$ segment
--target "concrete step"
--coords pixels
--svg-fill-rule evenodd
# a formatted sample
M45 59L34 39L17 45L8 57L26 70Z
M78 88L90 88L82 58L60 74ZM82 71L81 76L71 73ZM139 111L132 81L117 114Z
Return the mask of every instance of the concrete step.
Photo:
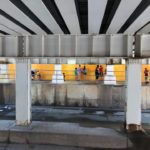
M127 137L124 135L112 129L98 127L92 128L79 126L81 125L77 123L49 122L32 122L32 124L31 125L26 127L22 126L16 126L14 121L6 121L4 120L0 122L0 142L7 143L7 142L11 143L26 144L50 144L66 146L86 147L91 148L104 148L121 149L126 148L127 144ZM132 143L128 138L128 146L132 148Z

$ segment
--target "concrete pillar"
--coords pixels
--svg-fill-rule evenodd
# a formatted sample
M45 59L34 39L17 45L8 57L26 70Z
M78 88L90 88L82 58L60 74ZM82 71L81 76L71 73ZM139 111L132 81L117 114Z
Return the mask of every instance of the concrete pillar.
M31 94L30 90L31 86L31 68L30 60L21 58L23 59L17 59L16 62L16 124L19 125L26 125L30 124L31 120Z
M127 80L126 78L127 84L126 98L127 100L127 109L126 116L127 130L132 131L140 130L141 128L141 61L137 59L129 59L127 62Z

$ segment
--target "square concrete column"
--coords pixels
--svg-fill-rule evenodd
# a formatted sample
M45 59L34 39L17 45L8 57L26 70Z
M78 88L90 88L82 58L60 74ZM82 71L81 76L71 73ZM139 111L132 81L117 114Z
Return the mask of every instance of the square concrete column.
M31 120L31 87L31 67L30 60L21 58L23 59L20 59L16 60L16 124L19 125L26 125L30 124Z
M127 109L126 116L127 130L132 131L140 130L141 128L141 60L135 59L129 59L127 62L127 80L126 78L127 84L126 96L127 102Z

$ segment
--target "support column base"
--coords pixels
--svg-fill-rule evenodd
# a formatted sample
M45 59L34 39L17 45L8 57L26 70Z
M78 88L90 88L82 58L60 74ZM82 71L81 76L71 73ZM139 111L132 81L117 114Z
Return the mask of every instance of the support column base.
M133 124L127 124L126 127L127 132L131 132L129 133L139 131L141 132L145 132L141 125Z
M21 126L29 126L31 123L31 121L20 121L16 120L16 125Z

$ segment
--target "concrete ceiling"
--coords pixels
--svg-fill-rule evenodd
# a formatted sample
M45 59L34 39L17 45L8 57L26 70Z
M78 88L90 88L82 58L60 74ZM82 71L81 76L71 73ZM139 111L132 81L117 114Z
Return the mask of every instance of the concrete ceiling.
M107 34L126 33L124 34L150 33L150 0L0 0L0 35L17 35L48 34Z

